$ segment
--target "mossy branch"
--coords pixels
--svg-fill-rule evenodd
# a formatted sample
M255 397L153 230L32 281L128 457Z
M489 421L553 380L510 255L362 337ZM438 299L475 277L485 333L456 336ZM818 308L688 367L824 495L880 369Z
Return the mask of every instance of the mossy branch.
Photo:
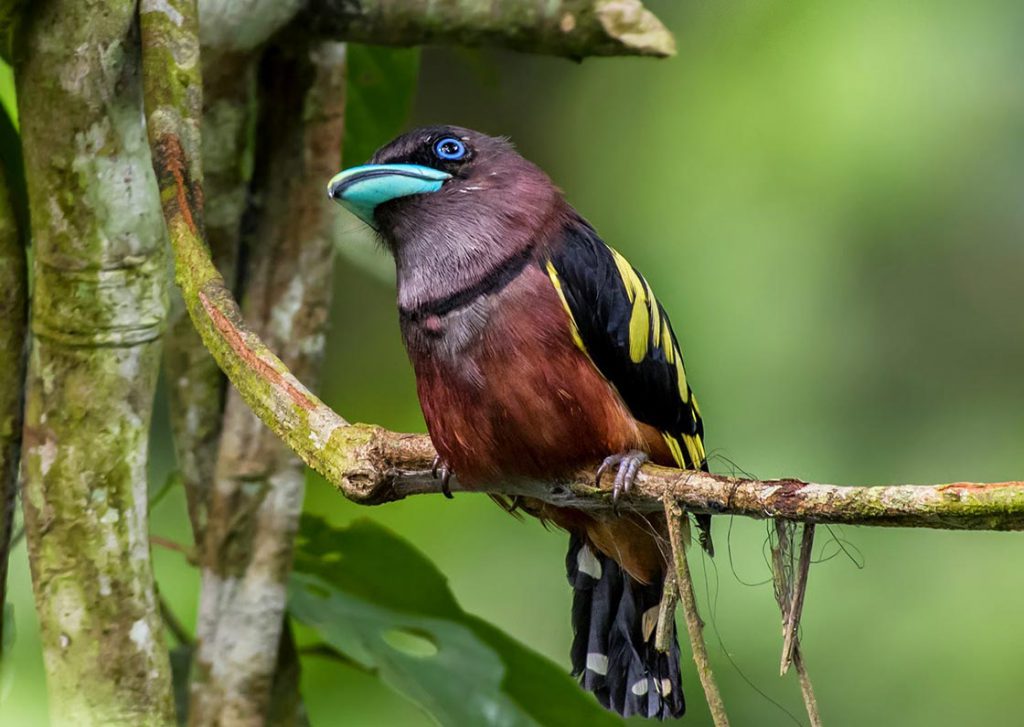
M675 55L675 39L656 16L638 0L451 0L441 3L428 0L220 0L203 0L201 7L201 45L221 52L246 53L257 49L297 17L307 38L399 46L438 44L468 46L486 46L579 59L590 56L618 56L631 55L665 57Z
M379 504L417 494L440 493L440 484L430 473L435 453L427 436L396 433L371 425L350 425L302 384L244 323L234 298L213 265L197 225L192 201L200 197L187 170L193 162L171 128L165 134L153 139L153 159L161 186L165 215L175 253L176 277L190 314L206 346L254 412L306 462L352 500L366 504ZM626 504L643 511L659 511L666 492L688 511L821 523L979 530L1024 530L1024 482L856 487L808 483L795 479L767 480L745 479L648 465L643 468ZM482 491L531 496L558 505L590 509L611 509L610 493L593 487L594 471L586 471L567 482L496 482ZM463 489L455 477L450 484L453 492Z
M152 156L160 187L164 215L174 251L176 278L191 317L204 343L247 404L303 461L337 486L346 497L364 504L378 504L414 495L440 492L440 483L431 476L431 463L435 454L427 436L395 433L370 425L351 425L307 389L244 322L239 307L213 264L203 236L201 174L197 149L188 142L200 109L187 93L173 92L173 85L189 77L171 66L161 69L147 67L144 83ZM744 479L647 465L625 504L642 511L660 511L666 493L688 512L779 518L803 522L987 530L1024 530L1024 482L967 483L927 486L850 487L802 482L795 479L768 480ZM591 469L566 482L495 482L483 491L534 497L557 505L591 509L611 509L609 493L593 487L594 473ZM463 489L455 478L450 485L455 492Z
M298 698L283 688L289 675L297 678L298 665L277 662L295 655L280 647L286 598L286 583L303 500L305 472L302 462L257 418L233 389L228 395L203 553L203 582L191 694L190 723L200 725L231 722L258 723L273 698L289 695L281 707L293 723L298 717ZM260 69L260 118L256 138L275 142L257 147L246 238L248 265L244 278L245 320L282 354L288 366L308 380L316 379L322 355L331 287L333 210L322 204L321 180L340 166L345 90L344 45L315 41L293 47L272 46L264 55Z
M581 59L588 56L635 55L665 57L675 54L674 38L657 17L638 0L524 0L497 3L492 0L456 0L440 3L429 0L311 0L307 11L311 30L337 39L374 44L407 46L429 44L501 47L520 51Z
M210 261L209 255L182 202L190 197L187 178L176 171L186 168L181 146L168 139L154 149L154 159L163 188L165 211L175 253L177 278L198 331L229 379L256 414L308 464L337 486L347 498L365 504L379 504L418 494L441 493L441 485L430 473L435 452L427 436L397 433L372 425L350 424L307 389L243 322L237 305ZM738 478L648 465L643 468L625 504L642 511L660 511L664 494L668 494L689 512L736 515L819 523L977 530L1024 530L1024 481L985 484L963 482L941 485L845 486L807 483L796 479L764 480ZM585 509L612 509L609 492L595 488L593 469L564 482L496 482L480 491L534 497L557 505ZM453 492L463 490L456 477L449 483Z

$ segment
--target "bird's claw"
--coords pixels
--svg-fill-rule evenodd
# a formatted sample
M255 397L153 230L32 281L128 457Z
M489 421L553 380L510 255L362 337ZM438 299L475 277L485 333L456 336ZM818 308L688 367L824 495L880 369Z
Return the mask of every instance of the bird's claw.
M621 495L628 494L634 483L641 467L649 458L645 452L638 450L631 450L627 452L606 457L597 471L595 485L600 487L602 477L613 467L617 467L612 490L612 502L617 506Z
M441 478L441 490L443 495L448 499L454 499L450 487L450 482L452 471L438 454L433 461L431 469L431 474L436 479Z

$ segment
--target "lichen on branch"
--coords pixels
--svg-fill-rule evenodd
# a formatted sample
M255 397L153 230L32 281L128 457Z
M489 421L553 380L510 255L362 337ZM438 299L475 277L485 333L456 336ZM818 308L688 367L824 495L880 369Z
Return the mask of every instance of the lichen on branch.
M374 44L407 46L433 44L502 47L524 52L537 53L580 59L589 56L635 55L665 57L675 54L675 39L654 14L645 8L640 0L518 0L514 2L495 2L491 0L451 0L443 3L427 0L310 0L307 10L310 30L338 39Z
M248 261L244 292L246 322L276 348L290 367L307 380L316 380L320 366L331 290L333 211L320 183L340 166L345 78L343 43L298 41L294 44L274 46L265 51L260 70L260 117L256 138L274 140L274 144L257 147L246 239ZM202 589L190 715L192 724L255 723L268 711L281 641L293 544L299 525L305 482L304 464L258 419L234 389L228 395L202 560Z
M412 495L440 492L440 484L429 474L434 452L427 436L393 433L372 425L351 425L307 389L244 322L237 304L212 263L197 219L201 219L200 163L194 149L181 142L199 115L199 107L179 104L188 95L167 93L161 72L180 79L174 68L152 69L145 82L148 118L159 116L161 124L150 124L150 140L175 259L176 277L190 315L205 345L253 412L307 464L337 486L345 496L365 504L379 504ZM648 465L644 468L626 504L641 511L658 511L666 494L689 512L781 518L808 522L964 529L1024 530L1024 482L987 484L959 483L937 486L848 487L806 483L793 479L764 481L682 471ZM567 482L496 482L482 491L534 497L558 505L590 509L611 509L610 494L593 486L593 471L586 471ZM161 106L177 104L173 113L160 114ZM461 489L456 478L452 489Z

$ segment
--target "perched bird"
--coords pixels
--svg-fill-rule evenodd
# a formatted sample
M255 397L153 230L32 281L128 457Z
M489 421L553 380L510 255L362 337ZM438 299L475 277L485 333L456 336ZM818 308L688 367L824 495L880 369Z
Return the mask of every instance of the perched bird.
M701 415L685 374L683 358L667 315L644 278L617 251L606 245L539 168L519 155L508 141L459 127L443 126L413 130L378 150L368 164L342 171L329 182L328 194L372 227L396 261L401 332L416 375L418 394L432 441L443 463L467 486L516 476L549 479L601 462L600 473L614 471L615 497L628 489L644 461L691 469L706 468ZM654 634L669 554L665 516L622 512L601 515L534 502L521 503L525 510L564 528L571 534L566 570L574 590L572 672L605 706L621 714L671 719L685 712L677 642L667 654L654 650ZM701 518L702 542L710 552L709 518Z

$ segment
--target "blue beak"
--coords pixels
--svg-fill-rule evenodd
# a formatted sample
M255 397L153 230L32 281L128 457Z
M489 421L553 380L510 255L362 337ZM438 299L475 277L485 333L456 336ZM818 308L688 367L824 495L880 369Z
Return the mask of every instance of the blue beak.
M411 164L369 164L344 170L331 179L327 189L329 197L339 203L369 225L376 228L374 212L379 204L401 197L438 191L446 180L451 178L451 174L429 167Z

